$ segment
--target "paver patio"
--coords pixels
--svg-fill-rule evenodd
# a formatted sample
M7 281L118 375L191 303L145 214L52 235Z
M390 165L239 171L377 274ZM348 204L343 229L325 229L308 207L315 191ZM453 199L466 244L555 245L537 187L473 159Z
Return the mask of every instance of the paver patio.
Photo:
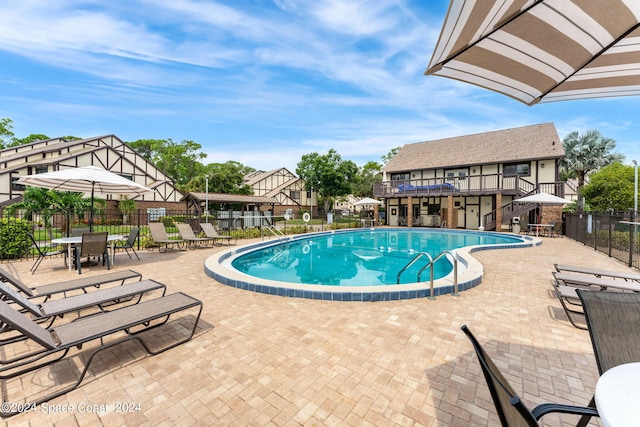
M481 251L474 255L486 266L483 284L456 297L448 295L432 300L425 299L369 303L319 301L278 297L244 291L218 284L203 273L203 260L223 247L164 253L140 251L141 262L118 253L114 269L132 269L166 284L169 292L183 291L205 302L196 337L190 342L151 358L132 343L109 350L77 389L49 402L53 410L56 405L71 405L71 413L41 413L42 408L7 419L7 425L109 425L338 426L494 426L499 424L475 355L459 327L467 323L530 407L548 400L583 405L591 399L598 374L588 334L571 326L551 292L550 280L554 262L588 265L601 268L631 270L617 261L566 238L544 239L541 246L526 249ZM33 277L29 272L32 260L0 265L31 285L75 278L62 264L62 259L45 260ZM40 384L57 379L60 367L9 386L12 396L32 392ZM545 426L575 425L576 416L545 416ZM116 403L140 404L129 413L116 412ZM80 412L84 405L106 405L106 412ZM87 276L106 272L102 266L82 270Z

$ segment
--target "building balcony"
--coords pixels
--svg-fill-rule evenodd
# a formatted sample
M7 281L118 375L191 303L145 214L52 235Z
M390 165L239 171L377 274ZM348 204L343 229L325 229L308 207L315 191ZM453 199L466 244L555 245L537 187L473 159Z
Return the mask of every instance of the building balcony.
M421 179L384 181L374 183L374 197L379 198L414 197L445 197L451 195L466 196L470 195L474 196L496 194L500 193L506 195L519 196L540 191L564 197L564 182L541 183L537 185L526 178L517 175L489 174L486 175L478 175L458 177L448 177Z

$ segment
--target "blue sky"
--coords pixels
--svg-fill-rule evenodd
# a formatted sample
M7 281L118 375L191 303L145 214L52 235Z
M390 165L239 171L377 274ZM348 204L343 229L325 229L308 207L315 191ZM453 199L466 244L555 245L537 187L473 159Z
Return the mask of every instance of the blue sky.
M192 140L202 145L206 163L223 163L231 159L263 171L285 166L293 172L302 155L313 152L325 153L331 148L359 165L379 159L393 148L409 143L554 121L560 138L573 131L596 130L617 141L617 151L625 155L627 163L640 158L640 125L639 121L640 97L585 100L527 106L505 96L453 80L423 75L438 38L449 2L445 0L416 1L390 0L285 0L239 1L173 0L82 1L78 0L0 0L0 118L12 118L16 137L39 133L54 137L68 135L86 137L114 134L126 141L146 139Z

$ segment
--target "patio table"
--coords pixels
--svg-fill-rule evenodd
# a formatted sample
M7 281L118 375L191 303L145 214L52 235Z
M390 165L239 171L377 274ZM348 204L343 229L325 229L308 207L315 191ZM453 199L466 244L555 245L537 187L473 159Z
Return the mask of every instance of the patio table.
M595 395L596 406L601 420L604 426L609 427L614 427L637 426L640 421L640 407L637 402L640 402L640 362L619 365L612 368L603 373L596 384Z
M50 241L54 244L63 245L67 246L68 258L69 261L68 266L70 272L72 269L72 254L73 246L82 243L82 236L72 236L68 237L53 239ZM117 234L111 234L107 236L107 240L110 244L111 249L112 253L111 260L111 265L115 265L115 242L117 241L126 239L126 236L121 235Z
M544 233L545 231L549 231L553 228L554 224L529 224L529 227L534 228L535 228L535 234L537 238L541 232Z

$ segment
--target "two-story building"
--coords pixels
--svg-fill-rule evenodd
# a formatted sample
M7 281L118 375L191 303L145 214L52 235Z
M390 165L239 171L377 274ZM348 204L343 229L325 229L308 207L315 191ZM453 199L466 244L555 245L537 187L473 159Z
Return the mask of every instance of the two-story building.
M16 181L22 176L92 165L103 168L152 189L153 193L133 197L139 209L154 209L161 208L169 210L184 209L184 205L181 201L183 194L177 189L173 180L144 158L115 135L107 135L71 141L60 138L39 141L0 150L0 208L21 200L25 186ZM104 195L108 205L113 208L118 204L118 195Z
M546 192L564 198L564 183L560 181L559 162L565 155L562 143L552 122L522 127L404 145L398 152L383 168L383 181L374 184L374 197L384 198L388 225L421 226L436 226L454 228L500 230L509 225L513 217L523 218L529 222L560 220L561 209L542 209L545 218L535 218L541 212L536 205L513 202L518 198L538 192Z
M252 188L254 196L266 197L275 199L279 203L275 205L275 215L282 215L289 211L294 215L298 214L300 210L310 210L316 216L318 207L317 193L311 191L305 190L305 184L303 180L292 173L283 167L269 171L256 171L244 177L244 184L248 185Z

